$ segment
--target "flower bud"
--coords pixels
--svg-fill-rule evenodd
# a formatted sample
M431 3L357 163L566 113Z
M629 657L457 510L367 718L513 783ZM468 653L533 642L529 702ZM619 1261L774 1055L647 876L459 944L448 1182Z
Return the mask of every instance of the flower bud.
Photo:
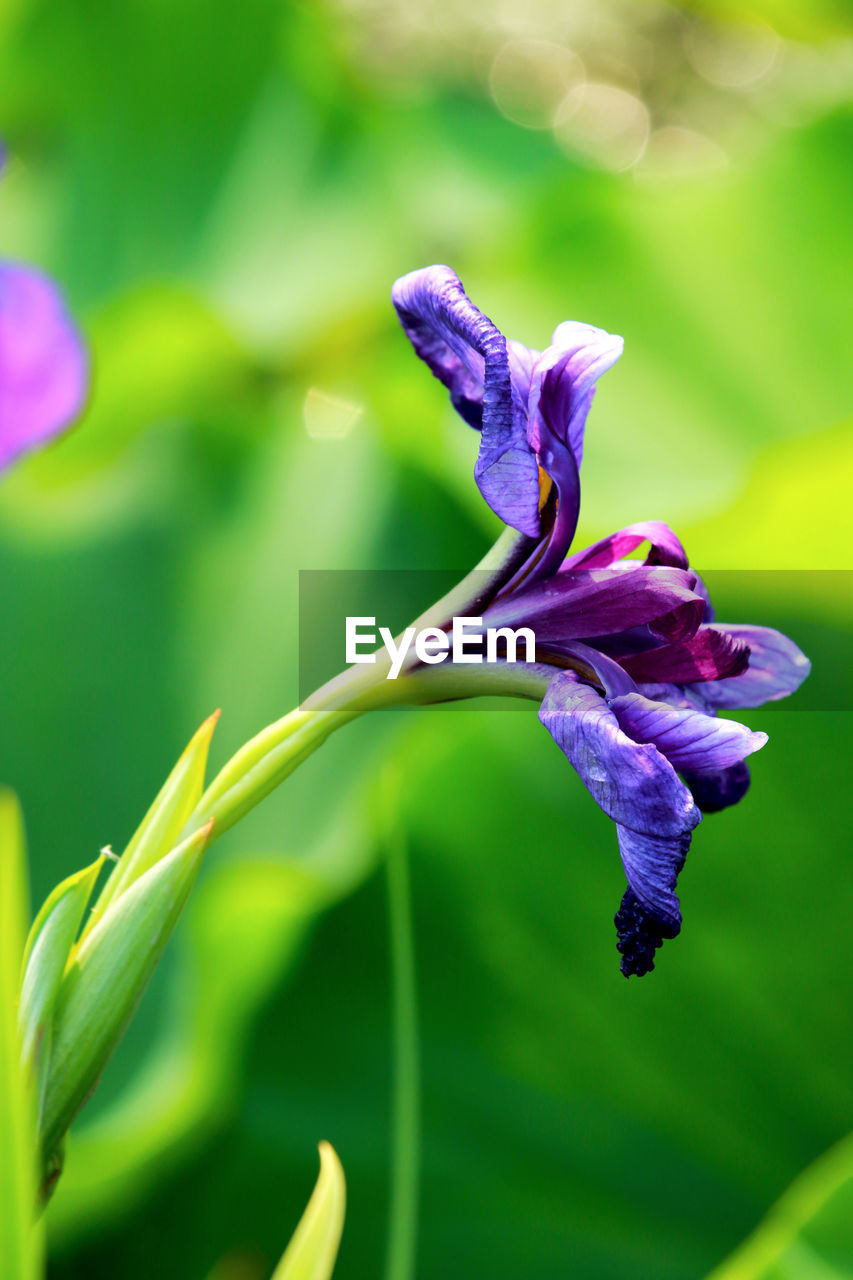
M43 1095L47 1064L49 1060L53 1010L75 940L93 889L104 860L103 855L93 864L69 877L56 887L46 900L31 928L24 955L18 1016L22 1066L36 1083L36 1091L39 1102Z
M97 1084L103 1070L122 1035L188 898L213 827L211 821L138 877L109 907L81 942L65 974L55 1004L51 1053L41 1117L41 1140L44 1158L50 1158L71 1122Z
M84 939L108 908L131 884L175 846L202 793L210 741L220 714L217 710L204 721L183 752L105 884L82 935Z

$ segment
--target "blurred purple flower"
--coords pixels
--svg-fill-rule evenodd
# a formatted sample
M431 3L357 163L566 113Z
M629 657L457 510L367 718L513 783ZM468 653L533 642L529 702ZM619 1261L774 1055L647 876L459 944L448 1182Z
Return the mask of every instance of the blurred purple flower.
M750 784L745 757L764 745L768 736L715 716L718 709L757 706L793 693L809 673L809 661L788 638L766 627L716 625L705 587L689 567L682 543L666 525L653 521L632 525L566 558L578 521L583 433L597 378L621 355L622 340L586 324L560 324L544 354L510 342L473 305L448 267L432 267L405 275L394 287L392 300L416 351L450 391L453 404L468 423L482 431L475 478L491 509L528 539L520 568L515 561L483 615L484 627L530 627L536 635L536 661L553 671L539 716L601 808L614 822L628 886L615 919L622 973L642 975L652 969L655 949L681 930L681 913L675 885L701 812L721 809L740 800ZM646 541L650 548L644 562L626 558Z
M88 359L84 343L68 314L59 291L49 279L31 267L0 261L0 469L4 468L20 454L40 444L70 425L85 404L88 386Z

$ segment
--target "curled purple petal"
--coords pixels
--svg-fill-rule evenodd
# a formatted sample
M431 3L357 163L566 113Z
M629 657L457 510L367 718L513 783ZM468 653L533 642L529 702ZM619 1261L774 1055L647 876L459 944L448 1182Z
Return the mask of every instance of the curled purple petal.
M623 694L636 691L637 687L631 678L618 663L599 650L580 641L562 641L543 648L547 660L555 656L567 659L573 664L567 675L572 671L579 671L587 682L591 682L601 687L607 699ZM560 665L559 661L555 661L553 665Z
M652 624L679 640L687 638L695 632L705 603L693 590L694 575L677 568L638 565L630 570L580 570L555 576L498 599L483 616L488 626L529 625L534 629L538 641L544 644L611 634L642 624Z
M634 832L663 837L682 837L698 823L700 816L690 794L664 756L652 744L637 744L626 735L606 701L592 688L560 673L551 680L538 716L578 773L585 785L604 812L616 822ZM654 911L654 902L646 902L642 890L631 884L638 896Z
M714 682L746 670L750 654L749 646L725 629L710 624L699 628L693 636L681 641L622 655L619 659L620 663L638 683L663 683L686 684L697 682Z
M394 284L391 297L402 325L415 350L450 392L452 403L466 421L482 432L474 476L486 501L502 520L531 537L539 533L539 467L527 438L526 418L517 393L514 402L506 340L496 326L471 303L455 273L447 266L433 266L409 273Z
M735 721L719 719L692 709L682 709L648 699L639 693L634 692L611 699L610 704L624 733L636 742L653 743L678 771L716 772L740 763L745 756L759 750L768 740L766 733L751 730Z
M66 310L62 297L53 282L33 268L0 262L0 469L26 450L44 442L71 424L82 410L88 390L88 360L85 346Z
M809 674L812 664L793 641L773 628L741 624L721 624L727 634L749 649L748 664L741 674L727 673L729 678L717 679L702 690L703 697L710 706L729 709L758 707L769 701L779 700L796 691Z
M688 559L682 544L675 534L665 523L657 521L644 521L630 525L580 551L569 556L564 562L563 571L580 568L606 568L630 553L647 540L651 545L645 564L667 565L687 569Z
M623 352L623 338L594 326L580 322L568 321L558 326L553 335L551 344L536 363L530 387L529 407L531 444L538 449L542 421L546 422L556 439L569 446L579 469L582 459L584 430L597 379L613 366Z

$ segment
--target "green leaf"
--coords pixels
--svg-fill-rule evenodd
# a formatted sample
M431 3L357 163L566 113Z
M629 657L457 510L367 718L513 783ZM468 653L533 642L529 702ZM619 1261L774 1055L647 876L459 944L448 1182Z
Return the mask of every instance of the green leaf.
M42 1150L49 1159L77 1112L94 1089L107 1062L120 1039L180 915L195 880L213 825L209 822L136 880L110 907L83 941L65 976L56 1002L51 1057L41 1119Z
M800 1175L778 1201L751 1237L725 1262L713 1271L707 1280L847 1280L853 1267L853 1136L849 1136L819 1158Z
M297 855L263 852L216 860L191 896L180 932L177 967L181 975L168 1000L174 1013L138 1064L133 1079L114 1101L92 1116L87 1110L76 1128L73 1146L50 1212L51 1236L59 1249L129 1212L183 1162L202 1134L214 1133L232 1109L252 1025L286 972L290 972L319 916L361 884L375 864L376 850L369 826L369 809L358 786L349 796L341 794L333 820ZM370 754L365 752L361 765L370 770ZM318 782L317 807L324 798Z
M64 880L48 896L31 928L25 949L18 1015L18 1026L21 1039L21 1060L25 1070L34 1073L38 1099L42 1098L49 1057L53 1009L85 910L104 860L102 855L94 863Z
M324 1142L319 1145L321 1169L313 1194L287 1248L273 1276L273 1280L328 1280L332 1276L344 1223L346 1195L344 1172L337 1156L330 1144Z
M220 712L216 711L204 721L183 752L107 881L92 912L92 916L83 934L84 939L112 903L174 846L202 793L210 743Z
M35 1154L35 1128L32 1098L21 1066L16 1014L17 991L24 945L27 891L22 820L16 798L8 790L0 790L0 1136L0 1280L33 1280L41 1274L41 1235L33 1229L33 1211L36 1197Z

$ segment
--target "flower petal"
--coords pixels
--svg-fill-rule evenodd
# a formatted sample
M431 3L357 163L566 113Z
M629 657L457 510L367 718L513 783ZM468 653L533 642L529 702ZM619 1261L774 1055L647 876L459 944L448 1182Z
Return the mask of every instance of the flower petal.
M701 811L706 814L716 812L739 802L750 787L750 771L745 762L738 762L727 768L714 772L685 772L683 778Z
M693 589L693 575L681 569L655 566L638 566L628 571L608 569L581 570L559 575L498 599L485 613L484 620L488 626L529 625L535 630L537 641L544 643L600 636L622 631L639 624L651 624L679 641L695 633L705 604Z
M639 693L632 692L610 699L610 705L623 731L636 742L653 743L677 770L711 772L726 769L742 761L745 756L760 749L768 740L766 733L751 730L735 721L719 719L691 709L682 709L648 699Z
M569 446L579 469L582 459L584 430L596 383L599 377L613 366L623 352L623 339L594 326L580 322L568 321L558 326L552 337L552 342L537 362L532 376L529 401L530 441L538 449L542 421L546 422L556 438Z
M528 536L539 534L539 467L527 438L526 416L517 393L514 402L506 340L494 324L471 303L455 273L447 266L433 266L409 273L394 284L391 296L402 325L415 350L441 382L448 387L454 407L468 423L482 431L474 477L486 501L500 518ZM516 355L513 360L514 368L521 363Z
M619 662L637 682L689 684L695 682L717 682L746 670L750 652L746 644L731 633L731 629L702 625L694 635L681 642L666 644L621 656Z
M617 829L620 853L630 889L644 910L660 924L663 937L675 937L681 929L680 904L675 892L678 875L683 866L691 839L690 831L677 836L665 837L639 832L621 825Z
M748 667L740 674L732 674L729 678L717 679L702 689L702 696L709 705L721 708L753 708L785 697L796 691L809 674L812 664L792 640L772 628L741 624L722 624L727 634L749 647Z
M551 680L538 716L567 757L598 804L609 817L632 831L650 836L682 837L698 823L700 815L689 792L664 756L651 744L637 744L626 735L604 698L589 686L581 683L561 672ZM638 888L632 884L637 895L651 910L655 909L654 901L646 901L642 879Z
M23 452L45 441L69 425L80 412L86 399L88 383L88 360L84 344L68 314L58 289L48 278L32 268L0 262L0 469Z
M602 539L583 550L573 554L564 561L563 570L582 568L590 569L608 567L633 551L645 541L650 542L650 550L645 564L668 565L687 569L688 559L682 544L675 534L665 523L657 521L645 521L632 524Z

